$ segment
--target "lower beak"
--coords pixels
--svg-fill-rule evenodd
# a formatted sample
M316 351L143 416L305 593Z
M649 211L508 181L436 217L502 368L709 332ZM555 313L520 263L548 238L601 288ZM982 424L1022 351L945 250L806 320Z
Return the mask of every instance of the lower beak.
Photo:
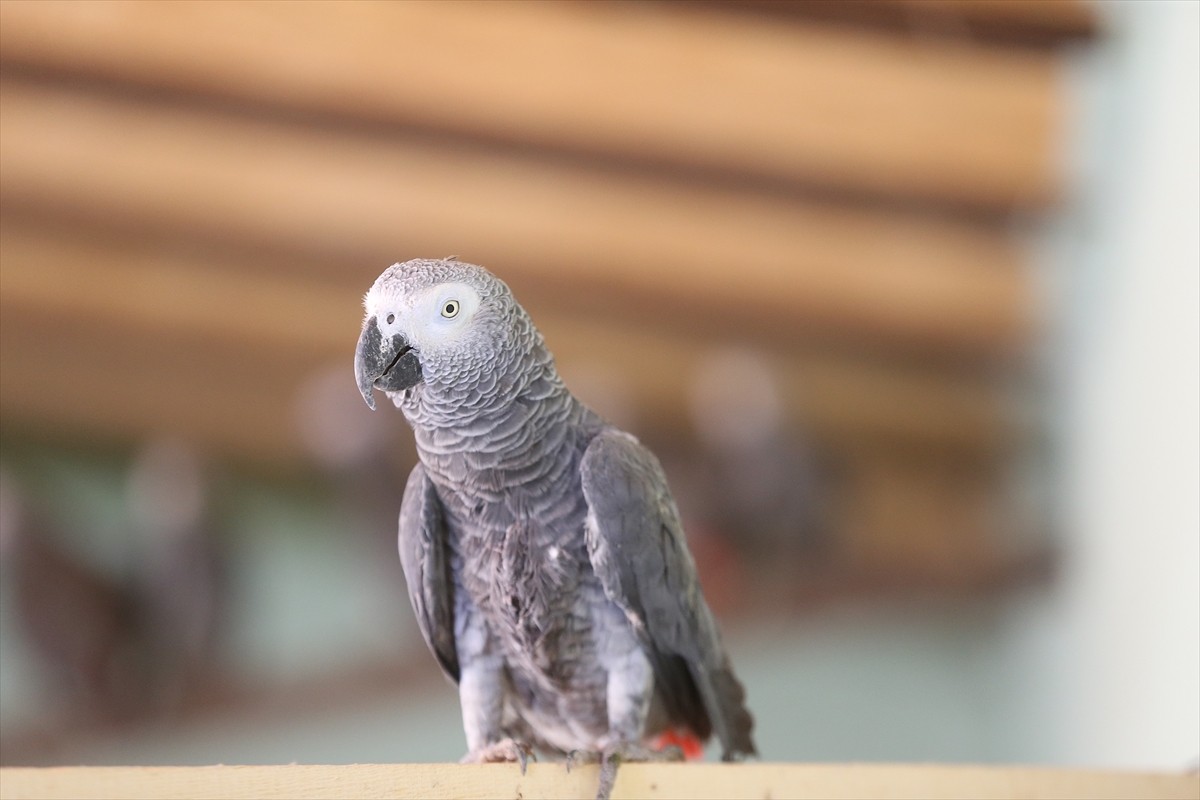
M385 340L379 328L377 318L371 317L366 320L356 348L355 359L355 377L360 392L369 408L376 409L372 391L377 388L387 391L401 391L419 383L422 378L421 364L413 348L401 334L395 334Z

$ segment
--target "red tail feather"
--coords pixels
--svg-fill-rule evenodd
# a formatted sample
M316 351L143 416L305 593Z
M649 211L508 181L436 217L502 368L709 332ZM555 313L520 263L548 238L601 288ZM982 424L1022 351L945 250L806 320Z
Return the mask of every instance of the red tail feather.
M705 748L703 742L690 731L685 728L674 728L663 732L652 738L649 743L649 748L660 751L671 746L678 747L683 753L686 760L691 761L703 760Z

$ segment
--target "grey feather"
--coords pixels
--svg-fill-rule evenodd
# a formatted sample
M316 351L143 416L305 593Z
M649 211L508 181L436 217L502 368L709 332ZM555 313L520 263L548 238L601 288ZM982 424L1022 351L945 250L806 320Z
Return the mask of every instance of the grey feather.
M549 752L592 751L621 757L663 730L684 726L703 740L716 732L727 759L754 753L752 721L704 599L661 468L650 452L587 409L564 386L541 336L505 284L481 267L457 261L415 261L395 265L381 275L365 299L366 316L355 359L356 381L369 405L374 391L385 391L413 428L420 464L407 482L400 521L400 553L413 607L426 641L446 674L458 682L470 760L508 759L529 743Z
M713 728L721 741L726 761L757 752L750 736L754 721L744 705L745 690L731 670L709 608L702 597L693 561L686 546L679 517L658 460L632 436L610 428L594 437L581 463L582 487L589 509L587 542L592 564L609 598L628 614L643 644L652 652L658 681L671 688L672 711L686 719L694 731L705 738Z
M418 463L411 472L404 493L399 520L398 550L410 597L422 635L446 675L457 684L459 678L459 667L454 638L453 584L450 572L443 515L434 485L428 479L422 466Z

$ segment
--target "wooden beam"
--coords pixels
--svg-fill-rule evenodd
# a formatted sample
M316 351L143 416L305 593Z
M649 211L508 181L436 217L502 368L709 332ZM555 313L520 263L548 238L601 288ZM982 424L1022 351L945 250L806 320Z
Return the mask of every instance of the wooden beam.
M371 276L327 276L313 266L260 252L252 257L151 240L90 237L9 217L0 231L3 268L0 272L0 416L5 432L73 443L127 444L167 433L185 438L212 455L254 466L304 472L313 464L299 425L297 403L309 380L330 369L343 376L337 417L359 413L363 424L411 454L403 422L388 404L372 416L358 397L349 369L360 320L359 299ZM833 489L818 501L839 568L855 575L882 574L926 588L968 589L1006 566L993 547L1024 524L1005 503L1004 485L995 468L1028 431L1010 403L1010 386L951 370L922 371L830 353L749 350L777 391L784 435L795 435L836 468L819 479ZM694 456L699 425L690 412L697 380L727 343L711 331L673 332L562 313L551 298L527 304L555 354L568 385L607 415L605 399L615 393L634 414L621 422L658 443L673 443Z
M1032 35L1039 33L1050 36L1082 38L1096 34L1099 25L1094 3L1083 0L971 0L967 3L960 0L887 0L888 3L908 9L910 13L923 13L953 16L981 26L1002 26L1006 29L1023 28Z
M321 276L318 266L290 263L282 256L198 252L182 243L158 244L141 240L86 238L61 228L38 228L10 219L0 231L3 262L0 290L5 378L0 393L6 416L130 436L173 425L241 455L292 460L301 456L288 404L304 378L319 368L349 362L361 319L360 295L375 275L360 268ZM998 452L1023 428L1003 384L953 370L920 370L825 352L796 353L778 349L759 354L776 382L788 424L827 441L906 441L922 447ZM567 314L543 294L527 305L548 340L569 383L591 371L629 396L643 425L680 435L692 435L687 409L695 378L724 340L710 330L672 331ZM77 391L86 391L88 403L78 403ZM347 394L355 392L347 370Z
M1058 194L1059 64L1051 54L968 47L799 23L784 25L742 14L721 17L643 4L447 3L240 3L40 2L8 0L0 5L0 55L7 66L33 67L246 101L256 106L308 110L350 118L367 118L579 153L591 153L681 167L696 167L895 197L913 197L994 209L1043 205Z
M794 343L815 336L851 339L884 349L929 351L989 358L1012 358L1027 346L1031 310L1020 250L1000 231L961 222L825 206L734 189L665 182L650 177L393 137L362 136L215 114L202 109L104 97L5 79L0 85L0 196L8 209L27 206L51 213L91 217L141 230L167 229L223 241L241 241L328 255L331 276L353 264L370 264L372 272L402 258L456 253L518 280L555 286L565 303L586 303L591 295L621 304L634 300L663 316Z
M305 353L322 359L352 349L362 321L362 295L375 277L373 268L339 279L322 280L284 275L287 264L283 256L277 256L279 272L248 257L237 259L188 247L185 243L151 243L80 236L63 227L31 228L10 222L0 229L4 270L0 280L0 304L27 309L48 319L79 320L81 328L101 335L113 326L145 332L189 336L199 341L212 341L231 348L241 347L293 356Z
M934 37L964 40L976 44L1055 47L1067 42L1091 39L1099 33L1100 25L1094 5L1083 0L805 0L801 2L780 2L776 0L719 0L714 4L725 11L743 13L749 11L768 13L780 18L834 21L861 26L881 27L901 36L920 37L923 41Z
M307 458L296 425L292 399L315 365L280 358L279 353L246 347L218 346L215 342L151 330L134 331L96 327L78 316L46 316L7 302L0 306L0 358L5 376L0 385L0 414L7 431L85 446L95 441L118 445L166 434L184 437L212 455L273 467L302 465Z
M188 798L255 799L305 797L348 798L458 798L465 800L491 798L591 798L595 792L598 768L592 765L568 771L558 764L532 764L523 776L516 765L391 764L261 766L0 768L0 799L29 800L84 798L126 800ZM1163 800L1188 800L1200 793L1200 776L1179 774L993 767L908 765L815 765L765 763L757 764L627 764L620 767L612 798L708 799L821 797L830 799L929 800L969 797L981 800L1014 798L1080 800L1154 797Z
M108 312L60 314L7 300L0 307L0 358L5 376L0 385L0 415L5 432L78 446L127 445L165 434L183 437L211 456L255 468L303 474L315 465L300 429L297 402L308 381L328 369L345 373L344 394L333 414L361 414L361 422L411 456L406 425L388 404L373 416L359 400L349 370L351 339L334 355L324 345L307 354L250 342L222 341L171 328L140 328L135 311L124 321L103 322ZM994 570L999 561L993 547L1027 524L1009 504L995 466L1018 439L1014 422L999 417L996 399L975 387L961 387L840 365L783 362L770 364L780 379L785 426L837 467L819 483L834 490L818 499L839 565L853 574L879 572L926 587L969 587L981 570ZM626 351L608 330L561 322L543 326L571 386L588 365L625 390L635 409L633 430L658 442L687 441L686 453L700 453L687 404L689 384L704 353L699 345L657 347L658 340L634 337Z

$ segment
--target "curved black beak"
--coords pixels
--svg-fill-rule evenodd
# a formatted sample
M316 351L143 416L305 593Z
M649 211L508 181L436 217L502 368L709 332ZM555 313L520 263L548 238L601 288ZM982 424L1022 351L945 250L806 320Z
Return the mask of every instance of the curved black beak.
M369 408L375 410L373 390L377 388L388 391L401 391L417 384L422 378L421 364L413 348L401 334L395 334L385 341L375 317L369 317L365 323L355 352L355 377L360 392Z

